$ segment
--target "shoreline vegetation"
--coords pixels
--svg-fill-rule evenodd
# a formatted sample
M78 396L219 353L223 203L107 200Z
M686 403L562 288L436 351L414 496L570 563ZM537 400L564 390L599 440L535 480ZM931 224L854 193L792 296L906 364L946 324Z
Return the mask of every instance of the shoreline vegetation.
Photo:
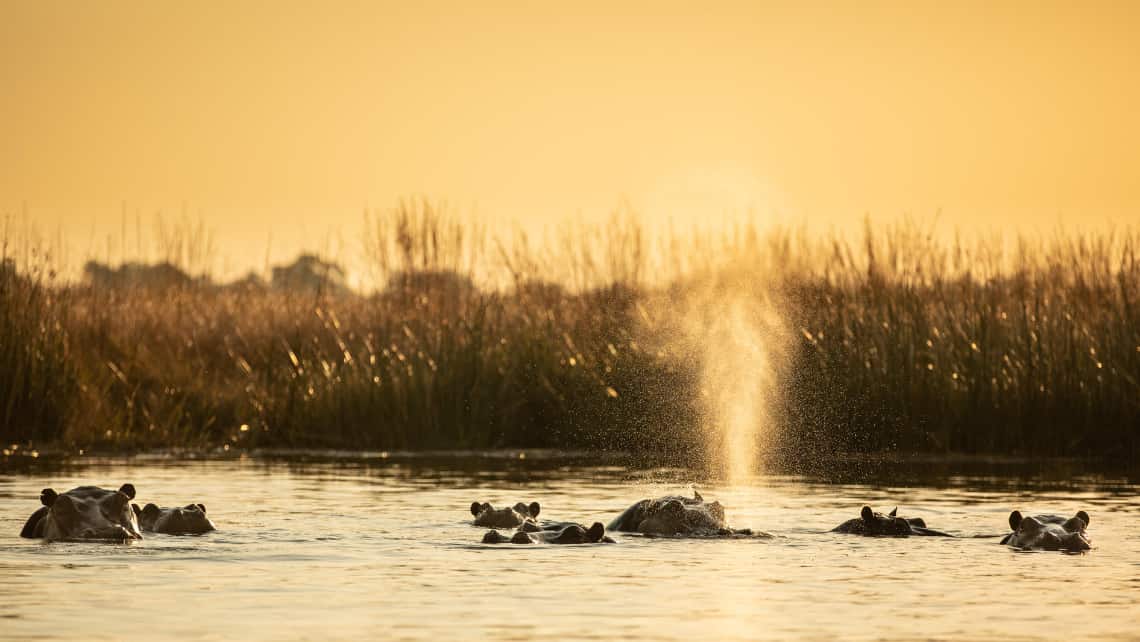
M656 241L631 219L567 236L552 249L536 249L522 235L502 244L422 203L408 203L366 222L364 251L382 286L370 292L350 290L338 264L309 255L265 274L222 285L174 263L86 265L83 282L62 283L47 262L16 265L6 238L0 272L0 441L23 448L119 452L153 449L300 448L390 451L519 448L644 452L678 461L702 460L726 446L708 437L732 422L760 423L758 446L766 457L795 462L828 453L910 452L1136 459L1140 449L1140 233L1133 231L1034 240L939 241L913 224L866 230L857 243L739 227L717 236L672 237Z

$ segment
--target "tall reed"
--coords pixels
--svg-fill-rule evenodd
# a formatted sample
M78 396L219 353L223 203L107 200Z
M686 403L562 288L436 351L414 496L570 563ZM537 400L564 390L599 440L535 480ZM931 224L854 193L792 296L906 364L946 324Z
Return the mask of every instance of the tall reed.
M70 302L67 292L53 286L54 274L39 261L25 274L18 273L15 261L8 256L6 241L0 260L0 437L5 445L60 440L73 421L80 384L68 337Z
M628 217L542 245L518 234L497 239L422 202L405 202L393 211L368 216L365 251L377 288L367 293L335 287L278 287L254 278L227 287L191 278L159 286L61 285L5 266L0 274L0 405L5 440L100 448L289 446L379 449L534 447L617 449L671 456L701 456L707 352L692 349L700 327L731 301L763 301L770 341L781 341L767 415L774 420L770 452L795 459L846 450L1135 456L1140 448L1140 273L1135 232L1080 237L941 242L914 224L867 230L858 243L786 231L763 234L747 226L715 234L655 237Z

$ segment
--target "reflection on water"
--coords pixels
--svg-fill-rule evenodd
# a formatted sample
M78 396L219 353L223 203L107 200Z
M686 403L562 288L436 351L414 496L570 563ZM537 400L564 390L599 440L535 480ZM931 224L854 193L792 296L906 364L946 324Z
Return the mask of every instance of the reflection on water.
M1075 464L865 463L837 466L827 477L761 476L731 487L699 479L682 469L634 469L588 456L526 457L300 457L217 461L139 460L84 461L4 470L0 484L0 637L12 639L303 639L354 638L417 639L831 639L1050 639L1077 634L1083 639L1132 639L1139 624L1140 544L1135 480L1126 475L1102 475ZM773 532L774 540L691 541L617 536L619 544L602 546L482 546L482 529L468 525L470 502L483 499L498 504L538 500L546 518L606 522L640 497L687 491L693 483L726 506L730 525ZM46 485L62 490L90 482L114 488L127 480L138 486L138 501L172 505L203 501L220 531L200 537L151 536L133 545L45 544L16 536ZM1029 513L1089 511L1094 549L1089 555L1021 554L996 544L1013 507ZM924 518L931 527L977 538L873 539L825 532L858 512L862 504Z

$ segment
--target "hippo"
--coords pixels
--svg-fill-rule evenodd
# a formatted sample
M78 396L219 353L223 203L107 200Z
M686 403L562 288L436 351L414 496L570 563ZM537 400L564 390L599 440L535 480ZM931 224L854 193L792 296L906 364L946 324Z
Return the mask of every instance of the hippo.
M495 530L488 531L484 536L482 542L486 544L510 543L517 544L545 543L554 544L616 543L605 534L605 526L598 521L588 528L580 524L573 523L565 524L560 528L551 528L535 531L518 530L509 538Z
M144 531L174 535L191 534L202 534L217 529L206 514L206 507L202 504L189 504L185 507L167 508L161 508L151 502L140 509L137 504L132 504L132 509L137 517L139 524Z
M61 494L49 488L42 491L40 499L43 506L30 516L19 535L26 538L42 538L48 541L106 541L123 542L142 538L137 520L130 504L136 493L134 486L128 483L115 490L109 490L93 486L81 486Z
M705 502L699 493L694 490L694 497L668 496L656 499L644 499L632 505L610 523L607 528L612 531L625 532L636 532L652 536L663 535L672 536L705 537L749 536L754 534L750 529L735 530L726 526L723 506L718 502Z
M902 537L914 535L921 536L932 536L953 537L949 534L927 528L925 522L920 518L902 518L897 516L897 507L887 515L875 512L868 506L864 506L861 511L861 517L848 520L831 530L833 532L871 536L891 536Z
M529 524L536 527L535 521L540 511L540 506L538 502L533 502L528 505L520 502L511 507L496 509L488 503L472 502L470 509L474 518L473 525L494 528L517 528Z
M1000 543L1024 550L1040 550L1078 552L1090 550L1091 544L1085 530L1090 522L1088 513L1082 510L1072 517L1067 519L1058 515L1041 515L1024 517L1016 510L1009 515L1009 525L1013 531L1002 538Z

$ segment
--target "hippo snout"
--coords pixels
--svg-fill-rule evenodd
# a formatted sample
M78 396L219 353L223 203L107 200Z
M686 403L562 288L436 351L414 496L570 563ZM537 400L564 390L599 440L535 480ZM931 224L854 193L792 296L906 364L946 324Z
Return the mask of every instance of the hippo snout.
M1064 546L1065 550L1074 551L1079 551L1081 552L1090 550L1091 546L1087 539L1079 534L1074 534L1074 536L1068 539Z
M86 529L79 535L79 539L110 541L125 541L137 539L141 539L141 535L129 529L122 526L116 525L93 529Z

